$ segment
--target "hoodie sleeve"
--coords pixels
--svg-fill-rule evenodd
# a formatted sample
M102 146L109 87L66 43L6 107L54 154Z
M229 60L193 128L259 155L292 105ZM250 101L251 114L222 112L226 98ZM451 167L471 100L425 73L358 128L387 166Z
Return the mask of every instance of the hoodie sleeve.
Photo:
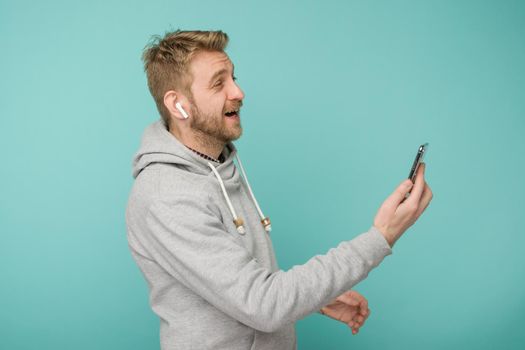
M391 253L391 248L378 230L372 226L370 230L349 241L344 241L324 254L315 256L302 265L297 265L286 271L273 272L257 263L248 250L236 243L211 207L212 203L201 203L193 196L186 195L172 202L158 201L151 205L145 219L146 227L137 238L156 262L171 275L224 313L251 327L264 332L273 332L288 324L303 318L319 309L366 277L370 271Z

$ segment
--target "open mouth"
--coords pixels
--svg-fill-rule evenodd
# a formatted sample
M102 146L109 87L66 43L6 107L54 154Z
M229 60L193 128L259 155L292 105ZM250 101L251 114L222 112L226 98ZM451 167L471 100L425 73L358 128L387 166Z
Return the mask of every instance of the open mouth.
M225 116L228 117L235 117L239 116L239 111L237 110L231 110L233 111L229 111L225 113Z

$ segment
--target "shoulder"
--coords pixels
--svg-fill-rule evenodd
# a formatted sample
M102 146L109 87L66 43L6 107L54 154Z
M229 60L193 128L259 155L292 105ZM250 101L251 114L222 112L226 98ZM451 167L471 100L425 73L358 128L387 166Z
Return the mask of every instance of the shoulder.
M213 190L210 176L192 173L182 168L168 164L159 163L150 165L139 174L135 180L131 191L129 203L143 210L149 211L150 208L157 207L175 207L180 206L207 209L213 210L211 194Z

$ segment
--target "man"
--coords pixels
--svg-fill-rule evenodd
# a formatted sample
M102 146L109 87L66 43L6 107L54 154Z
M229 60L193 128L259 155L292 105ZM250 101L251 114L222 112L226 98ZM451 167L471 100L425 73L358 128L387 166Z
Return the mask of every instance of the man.
M157 38L145 49L143 57L149 88L162 118L145 129L140 148L133 161L133 174L135 178L126 213L129 247L150 288L150 303L153 310L160 318L161 349L295 349L297 345L294 323L312 313L319 312L347 324L355 335L369 315L367 300L350 288L360 281L391 252L391 247L407 228L413 224L429 204L433 194L423 178L424 166L420 167L415 184L406 179L381 206L369 230L353 239L342 242L335 248L287 271L278 268L270 237L271 222L263 213L253 193L233 142L242 135L240 116L244 94L235 81L233 64L225 52L229 37L221 31L176 31Z

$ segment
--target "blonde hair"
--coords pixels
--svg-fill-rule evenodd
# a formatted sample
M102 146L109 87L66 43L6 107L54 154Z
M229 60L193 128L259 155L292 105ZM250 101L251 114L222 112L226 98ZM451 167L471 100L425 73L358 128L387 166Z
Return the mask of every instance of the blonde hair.
M177 30L173 32L167 32L162 38L158 35L154 35L150 41L145 47L142 56L144 67L146 73L149 90L154 99L160 115L168 127L170 124L170 114L164 103L164 95L167 91L176 90L181 92L186 95L189 99L193 100L191 89L193 78L189 69L192 58L200 51L218 51L223 52L227 46L229 38L226 33L220 31L185 31Z

